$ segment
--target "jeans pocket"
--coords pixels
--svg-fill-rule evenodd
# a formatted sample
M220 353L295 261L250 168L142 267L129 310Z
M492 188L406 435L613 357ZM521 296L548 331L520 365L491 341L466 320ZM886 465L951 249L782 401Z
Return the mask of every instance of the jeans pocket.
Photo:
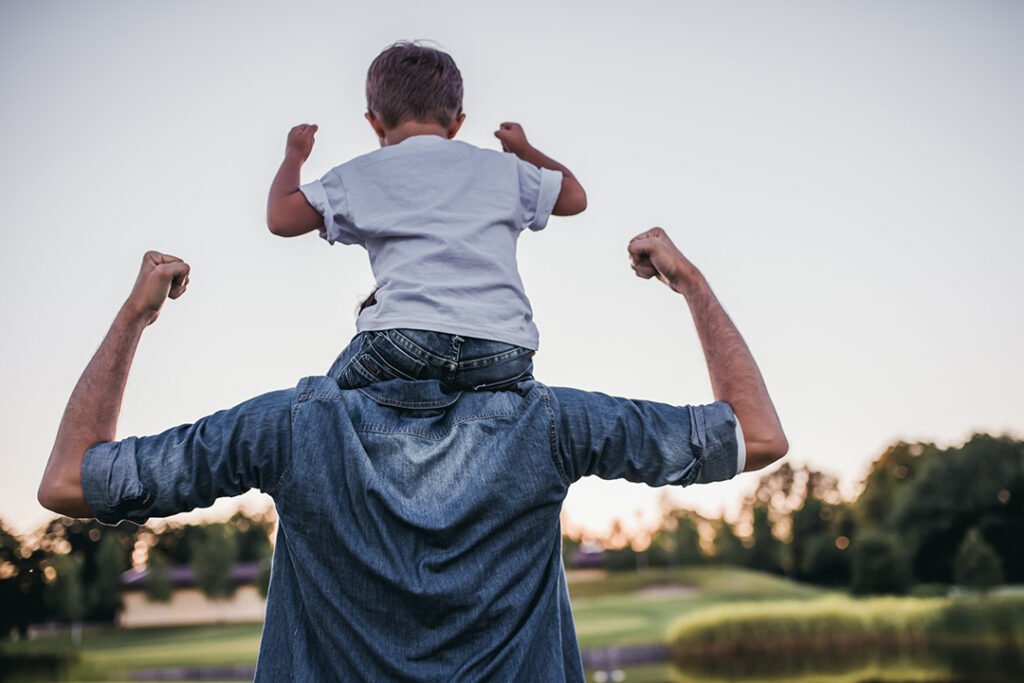
M372 382L385 381L393 379L415 380L419 377L424 367L424 363L414 358L394 345L385 332L380 332L370 339L363 352L358 355L353 364L356 371L361 373Z

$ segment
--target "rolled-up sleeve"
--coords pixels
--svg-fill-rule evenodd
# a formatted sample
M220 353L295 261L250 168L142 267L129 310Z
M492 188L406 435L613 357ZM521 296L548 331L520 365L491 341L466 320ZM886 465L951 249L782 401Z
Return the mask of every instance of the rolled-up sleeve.
M544 228L553 210L561 190L562 178L562 172L548 169L542 169L522 160L516 159L520 193L521 226L536 231Z
M348 194L340 173L335 169L326 174L319 180L300 186L299 190L303 193L308 203L323 217L325 229L321 236L331 244L338 242L345 244L364 244L356 230L349 207Z
M121 441L97 444L85 453L81 470L83 494L95 517L103 523L114 524L125 519L143 524L149 517L162 517L210 505L217 497L237 495L255 487L272 495L288 472L291 455L291 419L296 389L269 393L201 419L193 424L181 425L154 436L128 438Z
M720 402L697 406L673 406L656 402L638 401L570 389L557 388L551 390L556 448L570 482L591 474L606 479L624 479L654 486L705 483L730 479L738 473L740 457L736 416L728 404Z

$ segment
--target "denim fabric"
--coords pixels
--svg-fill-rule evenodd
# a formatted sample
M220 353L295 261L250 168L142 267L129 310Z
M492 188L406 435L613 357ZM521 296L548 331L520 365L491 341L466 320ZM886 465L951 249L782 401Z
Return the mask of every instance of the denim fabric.
M728 479L736 473L737 452L735 418L728 404L676 407L524 382L513 391L446 393L439 382L395 380L343 391L332 378L304 378L295 389L271 393L159 435L96 445L87 452L82 467L83 491L94 514L105 523L170 515L257 487L273 496L280 519L256 677L258 681L409 680L438 681L584 681L560 554L559 511L570 484L587 474L666 486Z
M441 381L445 390L499 390L532 378L532 350L505 343L423 330L396 329L359 333L328 370L328 376L337 379L342 389L353 389L392 379L421 380L435 379Z

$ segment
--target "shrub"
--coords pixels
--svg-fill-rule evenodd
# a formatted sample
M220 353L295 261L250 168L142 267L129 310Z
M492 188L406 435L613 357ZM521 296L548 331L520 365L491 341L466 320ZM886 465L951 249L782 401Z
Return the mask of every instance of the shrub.
M972 528L966 535L963 541L958 548L954 562L954 578L959 585L977 588L985 591L1004 582L1000 558L993 548L987 543L977 528Z
M856 595L891 594L901 594L906 591L909 581L909 572L905 556L892 537L875 532L867 532L857 536L851 545L851 591Z

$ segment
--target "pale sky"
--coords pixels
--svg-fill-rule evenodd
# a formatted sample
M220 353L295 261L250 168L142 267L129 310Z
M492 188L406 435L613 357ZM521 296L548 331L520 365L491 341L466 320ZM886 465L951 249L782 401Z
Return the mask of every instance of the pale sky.
M321 125L304 180L377 146L363 115L365 70L374 56L395 39L432 39L453 55L464 76L466 121L460 139L497 149L492 132L502 120L519 121L534 145L571 168L589 192L589 209L520 240L519 263L541 335L535 375L543 382L682 404L711 401L709 382L683 299L629 271L625 246L635 233L660 224L704 272L743 333L763 371L791 442L790 462L832 472L853 490L884 446L898 439L959 443L976 430L1024 435L1024 271L1019 264L1024 247L1024 5L1011 2L629 2L414 3L108 2L81 3L7 0L0 5L0 194L2 317L0 440L0 519L24 533L52 516L35 502L35 491L67 397L132 284L143 251L154 248L181 256L193 265L192 286L144 336L122 412L119 435L153 433L324 371L354 333L353 306L373 285L365 254L357 247L329 246L313 235L287 241L268 234L263 218L266 194L292 124L312 121ZM585 480L574 487L566 504L568 523L599 533L616 517L652 516L659 493L642 486ZM675 491L673 500L711 514L733 509L758 476L749 474L725 484Z

